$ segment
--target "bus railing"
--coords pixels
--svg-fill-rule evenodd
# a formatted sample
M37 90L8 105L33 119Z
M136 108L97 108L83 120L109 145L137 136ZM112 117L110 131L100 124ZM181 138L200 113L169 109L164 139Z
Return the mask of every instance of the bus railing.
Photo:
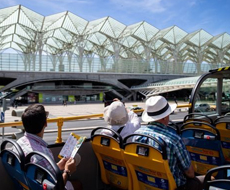
M62 117L52 118L48 118L47 121L49 123L57 123L58 131L57 137L55 143L62 143L62 131L63 123L69 121L78 120L94 118L103 118L103 114L102 113L100 114L82 115L80 116ZM16 126L23 126L22 121L18 121L14 122L0 123L0 128ZM181 105L177 105L177 108L190 108L191 106L191 104L185 104ZM145 109L141 109L137 110L132 110L136 113L143 112L144 110Z
M56 121L58 129L58 133L55 143L62 143L62 127L64 122L69 121L85 119L94 118L98 118L103 117L103 114L93 114L89 115L76 116L66 117L62 117L52 118L48 118L47 121L49 123L55 123ZM22 121L18 121L16 122L0 123L0 128L6 127L19 126L23 126Z

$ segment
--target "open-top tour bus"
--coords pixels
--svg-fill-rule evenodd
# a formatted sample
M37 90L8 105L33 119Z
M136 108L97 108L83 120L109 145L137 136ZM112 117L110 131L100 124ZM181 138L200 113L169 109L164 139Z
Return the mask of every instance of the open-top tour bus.
M190 100L188 105L182 105L188 107L188 114L185 118L181 118L182 122L178 123L180 130L174 131L181 135L191 155L192 161L197 174L205 174L209 171L206 181L207 181L205 188L217 185L213 182L210 182L210 172L217 172L216 166L222 166L220 174L215 173L216 178L220 179L219 188L225 189L230 183L228 179L230 175L228 162L230 162L230 67L220 68L221 69L212 70L207 73L202 75L198 80L192 91ZM165 145L158 142L162 147L162 151L158 152L153 148L147 145L133 143L126 139L122 139L115 131L114 136L109 137L96 132L101 130L96 128L91 134L91 138L85 140L82 146L79 150L81 157L81 162L77 167L77 171L71 176L71 180L79 180L82 184L84 190L91 190L110 189L114 187L122 189L175 189L175 183L167 167L167 159L165 159ZM53 176L48 172L41 168L34 166L30 166L28 158L24 159L22 155L13 155L9 152L5 153L4 149L7 144L12 144L12 141L2 144L0 168L1 174L0 189L19 189L14 186L13 180L19 183L22 187L21 189L53 189L56 183L56 189L62 189L64 184L60 180L61 173L57 170L57 175ZM54 157L58 162L58 155L64 144L65 143L56 143L48 146L53 153ZM151 160L153 156L158 159L160 164L154 168L148 168L152 164ZM11 124L4 123L0 125L5 127ZM30 180L32 180L32 186Z

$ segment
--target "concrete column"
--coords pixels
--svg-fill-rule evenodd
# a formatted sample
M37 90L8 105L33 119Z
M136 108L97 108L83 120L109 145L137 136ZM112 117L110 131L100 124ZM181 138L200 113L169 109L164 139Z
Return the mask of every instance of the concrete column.
M80 46L78 46L78 54L77 58L78 56L78 61L80 72L84 71L83 70L83 59L84 47Z
M53 66L52 71L55 71L57 62L56 59L56 55L52 54L49 56L51 56L52 64Z
M71 62L73 54L73 52L69 51L67 51L67 55L69 66L69 72L73 71L72 70L71 66Z
M117 40L111 39L110 40L114 50L114 57L113 55L114 66L115 72L119 72L120 71L121 73L122 69L122 64L120 67L119 60L119 55L121 47L121 46L118 42Z
M32 61L33 65L32 70L35 71L36 67L35 69L36 59L36 54L31 55L33 56Z
M92 52L86 55L86 57L88 62L89 72L92 72L92 61L93 63L94 54Z
M133 97L134 101L137 101L137 92L133 92Z
M59 71L60 71L64 72L65 70L63 63L64 58L63 54L59 54L61 55L58 55L59 65Z
M44 45L42 40L43 38L43 33L42 32L38 32L37 34L37 38L35 42L35 43L37 46L39 58L39 71L42 71L42 51L43 45Z

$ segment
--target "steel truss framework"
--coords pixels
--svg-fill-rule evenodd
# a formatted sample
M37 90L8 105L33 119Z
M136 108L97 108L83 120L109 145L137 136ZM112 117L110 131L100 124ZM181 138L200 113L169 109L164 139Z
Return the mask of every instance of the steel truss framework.
M195 76L197 77L185 77L177 79L161 81L161 82L150 83L142 85L136 86L132 86L131 90L137 91L143 95L147 97L153 96L154 95L158 95L163 93L175 91L185 89L191 89L195 86L196 82L199 78L199 76ZM211 82L213 82L212 80Z
M63 63L63 59L67 57L70 65L73 56L77 57L78 64L81 72L82 65L86 59L90 66L94 57L100 58L101 70L106 68L108 58L112 59L115 65L120 59L143 60L143 64L150 65L150 61L154 61L156 71L160 61L170 61L176 71L184 69L177 63L184 63L188 61L196 63L196 67L197 73L200 73L202 62L213 64L229 65L230 61L230 35L225 32L216 36L213 36L202 29L200 29L192 33L188 33L179 27L175 26L160 30L144 21L128 26L110 17L106 17L91 21L88 21L68 11L48 16L43 16L23 6L16 6L0 9L0 51L11 48L17 51L21 54L25 67L34 70L36 66L42 72L42 55L46 54L50 56L54 68L58 63L60 67ZM37 57L39 57L39 61L36 61Z
M147 97L154 96L152 95L157 95L168 92L176 91L184 89L192 89L195 85L200 76L195 76L197 77L185 77L171 80L167 80L159 82L145 84L137 86L132 86L131 88L132 90L140 92L143 95ZM210 86L216 87L217 79L212 78L208 78L203 84L203 87L212 87ZM230 80L228 79L226 79L224 80L225 86L229 86L230 84Z

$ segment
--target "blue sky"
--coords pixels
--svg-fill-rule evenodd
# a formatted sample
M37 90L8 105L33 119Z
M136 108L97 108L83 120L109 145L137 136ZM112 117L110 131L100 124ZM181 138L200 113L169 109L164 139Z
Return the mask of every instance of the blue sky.
M4 8L20 4L44 16L55 14L60 12L69 11L89 21L95 20L104 17L109 16L121 22L126 25L130 25L138 22L145 21L159 29L163 29L175 25L189 33L193 32L200 29L203 29L214 36L226 32L230 35L230 0L35 0L0 0L0 8Z

